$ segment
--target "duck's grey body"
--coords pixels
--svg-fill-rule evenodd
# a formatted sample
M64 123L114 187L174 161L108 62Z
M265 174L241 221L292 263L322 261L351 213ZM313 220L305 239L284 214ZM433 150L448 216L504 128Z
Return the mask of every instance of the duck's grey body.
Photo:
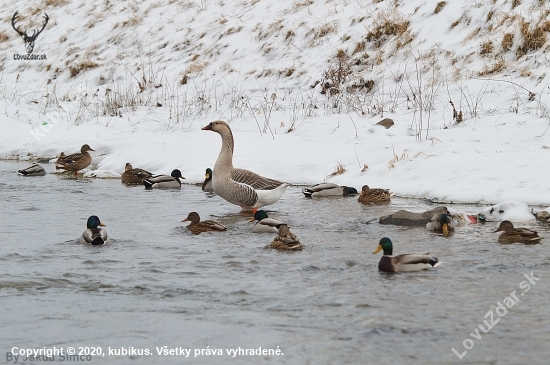
M143 179L143 184L147 190L154 189L181 189L181 183L180 178L186 179L181 175L181 172L177 169L172 171L171 175L158 175L147 179Z
M341 196L345 196L357 194L357 192L354 188L350 188L346 186L340 186L336 184L324 182L311 186L313 187L303 189L302 192L306 197L320 197Z
M112 243L105 230L105 229L97 227L99 228L86 229L81 236L79 240L79 243L83 244L100 245Z
M24 176L44 176L47 174L46 173L45 169L41 166L35 163L32 165L22 170L18 170L18 174Z

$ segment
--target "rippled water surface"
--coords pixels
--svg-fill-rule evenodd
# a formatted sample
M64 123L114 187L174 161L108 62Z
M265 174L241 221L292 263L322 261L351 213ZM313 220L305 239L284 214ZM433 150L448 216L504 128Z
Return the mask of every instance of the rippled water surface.
M532 224L546 240L535 246L496 244L495 223L461 227L448 239L422 229L378 225L375 218L402 209L424 211L435 206L416 200L395 198L389 206L365 207L352 198L310 200L302 197L299 188L290 188L278 204L268 207L268 214L286 221L304 245L303 252L283 253L264 248L276 235L251 233L252 226L236 207L201 191L200 187L186 185L179 191L146 191L141 187L123 187L118 180L75 179L49 174L44 177L24 178L14 172L28 164L0 161L0 233L1 361L14 345L21 348L100 346L105 353L109 347L150 349L152 356L95 356L90 363L134 364L419 364L546 364L550 354L550 233L546 225ZM371 254L382 236L393 238L394 254L431 252L443 262L436 270L403 274L382 274L376 269L380 255ZM77 244L89 215L98 215L114 241L107 247L94 247ZM481 340L471 336L486 314L514 291L519 300L486 335L480 330ZM198 211L203 219L214 219L229 227L227 232L191 235L180 222L191 211ZM194 356L194 349L260 348L279 348L284 356ZM191 357L157 355L156 347L192 348ZM540 280L521 296L520 284L531 271ZM461 212L478 212L479 206L451 206ZM463 354L465 344L472 347L460 361L451 348Z

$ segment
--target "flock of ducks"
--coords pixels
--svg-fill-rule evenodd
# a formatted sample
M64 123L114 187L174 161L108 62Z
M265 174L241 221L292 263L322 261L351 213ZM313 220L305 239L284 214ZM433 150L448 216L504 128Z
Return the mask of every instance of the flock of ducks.
M257 221L253 229L253 233L269 233L278 234L269 247L276 249L291 251L302 250L303 246L287 224L279 219L269 217L265 211L258 208L276 203L290 184L261 176L251 171L233 167L234 139L229 125L222 121L213 121L201 129L215 132L220 135L222 142L221 150L214 166L215 175L210 167L206 171L202 191L213 192L225 200L241 207L243 211L252 211L254 217L249 222ZM437 267L440 263L437 258L426 255L414 255L408 254L393 256L393 244L389 238L383 237L373 254L384 251L378 266L379 270L386 272L412 272ZM183 178L180 170L176 169L169 175L156 175L127 163L121 178L122 183L129 185L144 185L146 189L179 189ZM540 243L541 238L536 231L524 228L515 228L510 221L502 221L499 228L494 232L502 232L497 241L501 243L509 243L518 242L528 244ZM62 152L55 164L56 168L72 172L78 178L78 172L91 164L92 158L88 151L95 151L86 143L79 152L67 156ZM351 196L359 194L355 188L325 182L303 189L302 193L307 197ZM95 215L88 218L86 228L78 242L94 245L108 244L110 240L99 218ZM201 221L198 212L192 212L181 222L190 222L187 227L194 235L209 231L227 231L226 227L219 223L211 220ZM364 184L357 200L365 204L390 202L391 194L388 189L372 189ZM447 213L433 215L426 225L426 229L447 235L455 229L452 217ZM34 164L18 173L24 176L43 176L47 173L40 165Z

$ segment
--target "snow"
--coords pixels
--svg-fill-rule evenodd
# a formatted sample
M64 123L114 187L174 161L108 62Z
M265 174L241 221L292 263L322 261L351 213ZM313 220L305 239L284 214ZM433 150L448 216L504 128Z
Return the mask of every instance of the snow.
M48 12L49 24L36 41L34 54L47 54L48 61L15 61L10 54L25 52L24 44L7 21L0 24L1 51L8 56L0 62L0 126L4 141L0 147L0 158L27 160L77 152L85 142L97 152L92 152L94 167L111 176L122 173L126 162L157 174L168 174L177 167L191 184L203 181L205 168L214 166L222 142L217 134L200 129L217 118L229 122L235 138L234 165L289 183L312 185L326 180L341 185L390 189L394 195L457 202L507 205L504 213L494 219L534 219L527 205L550 205L547 162L550 157L548 44L517 57L522 40L521 19L535 26L548 8L530 0L511 9L511 1L475 2L464 0L448 2L438 14L433 13L438 1L412 0L397 5L393 2L321 0L285 1L202 2L174 1L159 7L154 1L114 2L93 1L52 2L32 14L32 5L3 6L0 10L1 19L9 19L18 9L22 28L40 26L43 12ZM323 74L337 62L338 49L344 52L353 73L336 95L321 94ZM380 44L366 41L364 50L352 55L356 47L384 18L395 23L408 19L410 36L386 36ZM343 91L363 79L376 81L373 90ZM514 45L506 52L500 46L504 33L514 33ZM97 64L72 76L70 70L86 61ZM480 54L480 45L492 39L494 50L488 55ZM464 114L464 121L456 123L449 100ZM396 123L389 130L375 124L386 117ZM346 168L343 174L330 176L339 162ZM495 72L485 72L499 63L505 68ZM108 110L114 99L123 106ZM123 96L133 97L134 104Z

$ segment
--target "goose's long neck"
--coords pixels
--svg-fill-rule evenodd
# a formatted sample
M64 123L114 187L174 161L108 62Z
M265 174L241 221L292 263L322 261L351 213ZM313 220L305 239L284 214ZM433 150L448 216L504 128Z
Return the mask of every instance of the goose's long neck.
M222 146L217 160L215 165L214 170L217 174L227 172L233 169L232 161L234 146L234 141L232 133L230 130L227 130L219 133L222 139Z

